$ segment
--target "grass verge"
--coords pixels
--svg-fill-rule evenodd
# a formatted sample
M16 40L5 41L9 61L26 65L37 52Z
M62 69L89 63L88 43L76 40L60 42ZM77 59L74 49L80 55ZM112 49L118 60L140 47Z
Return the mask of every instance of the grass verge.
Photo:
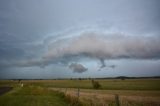
M26 86L28 87L19 88L15 88L13 91L9 92L8 93L1 96L0 97L0 106L68 106L68 104L65 100L63 96L63 95L59 94L61 93L56 92L40 87L30 86Z

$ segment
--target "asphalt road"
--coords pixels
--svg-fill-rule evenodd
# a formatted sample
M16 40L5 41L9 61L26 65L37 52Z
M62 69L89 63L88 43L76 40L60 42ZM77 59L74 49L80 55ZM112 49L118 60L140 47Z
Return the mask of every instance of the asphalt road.
M0 95L1 95L13 89L13 87L0 87Z

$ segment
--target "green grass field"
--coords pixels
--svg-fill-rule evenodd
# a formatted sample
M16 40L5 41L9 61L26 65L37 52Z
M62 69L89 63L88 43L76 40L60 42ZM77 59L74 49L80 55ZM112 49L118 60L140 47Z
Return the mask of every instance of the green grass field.
M69 103L65 102L64 97L58 93L53 91L51 91L45 88L33 86L26 86L22 88L17 87L15 88L11 91L1 96L0 97L0 106L68 106L67 104Z
M159 102L160 98L160 79L128 79L124 80L114 79L110 79L108 80L95 80L97 81L101 84L101 88L97 90L93 89L92 85L91 80L24 80L20 81L25 85L21 87L19 82L18 81L6 80L1 80L0 83L0 87L6 86L10 86L14 88L13 89L7 93L0 96L0 106L70 106L68 101L66 101L65 97L58 92L56 91L66 92L67 90L67 95L71 95L72 96L76 95L77 89L78 88L80 88L80 100L89 106L91 105L90 103L96 106L100 106L103 105L94 101L101 100L100 102L104 104L110 103L110 106L114 106L114 94L118 94L120 97L121 102L123 102L123 106L126 103L127 106L159 106L160 104ZM97 104L93 104L94 102Z
M116 79L113 79L109 80L96 80L103 86L99 89L112 90L160 90L160 79L132 79L122 80ZM92 89L92 85L91 80L26 80L22 81L24 84L25 85L31 85L45 87L49 87L66 88L79 88ZM2 81L0 84L0 86L5 84L9 85L13 85L17 83L16 81Z

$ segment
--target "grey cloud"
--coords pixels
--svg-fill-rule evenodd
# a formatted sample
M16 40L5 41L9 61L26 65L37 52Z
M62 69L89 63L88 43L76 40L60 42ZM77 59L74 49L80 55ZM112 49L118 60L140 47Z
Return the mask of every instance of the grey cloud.
M101 63L101 65L98 70L99 71L103 70L101 69L105 69L105 70L109 68L112 69L113 69L117 66L115 65L106 65L105 63Z
M75 63L71 63L69 66L70 69L74 71L72 72L78 73L82 73L88 70L88 69L81 64Z
M115 65L110 65L109 67L113 69L117 66Z
M38 60L34 59L36 60L25 60L21 61L23 60L13 61L1 61L0 63L0 67L6 68L15 67L31 67L35 66L44 67L46 65L47 65L48 62L45 63L43 60Z
M101 65L100 68L102 68L106 67L106 65L104 59L101 58L100 61Z

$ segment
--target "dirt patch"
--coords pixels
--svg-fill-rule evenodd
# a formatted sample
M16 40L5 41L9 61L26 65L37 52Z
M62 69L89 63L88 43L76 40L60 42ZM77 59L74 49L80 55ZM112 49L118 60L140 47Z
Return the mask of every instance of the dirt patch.
M13 87L0 87L0 95L1 95L13 89Z

